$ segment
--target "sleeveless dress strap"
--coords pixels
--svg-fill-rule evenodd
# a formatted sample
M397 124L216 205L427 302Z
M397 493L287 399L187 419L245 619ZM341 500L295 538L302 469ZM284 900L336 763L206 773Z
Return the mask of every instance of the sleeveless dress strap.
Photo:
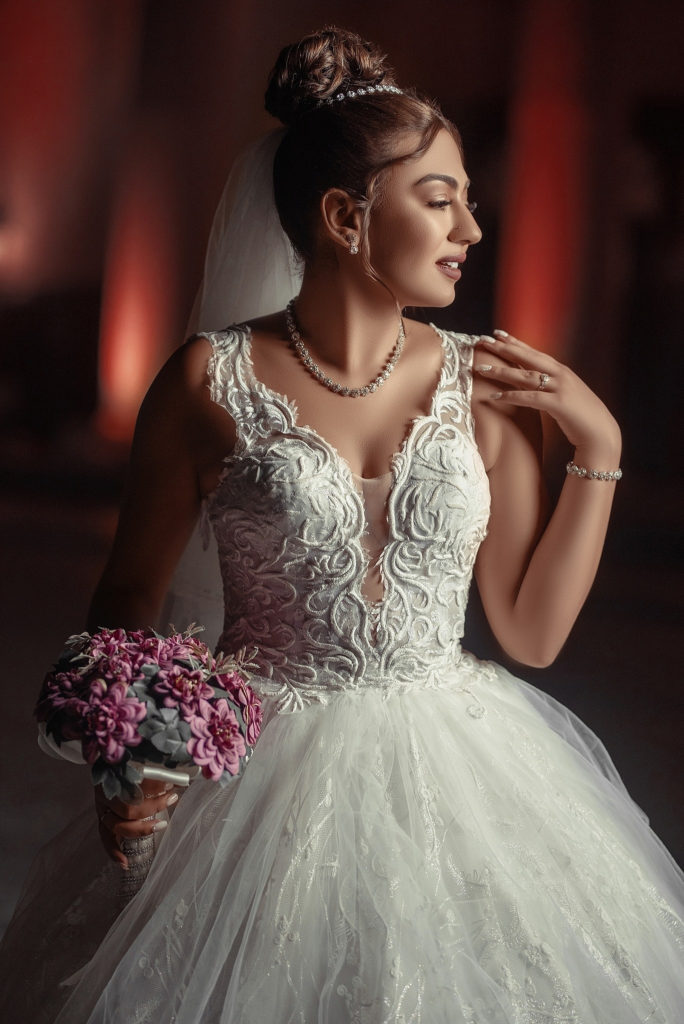
M473 383L472 371L474 348L479 336L446 331L430 324L441 337L445 352L443 371L438 387L438 400L437 404L441 418L463 426L465 432L474 443L475 437L471 404Z
M203 332L199 335L208 339L213 347L213 354L209 361L207 369L211 398L228 412L236 423L237 435L236 454L242 454L255 443L274 434L287 434L296 429L296 405L283 396L266 387L255 377L251 359L251 330L246 324L239 324L218 332Z
M244 373L244 349L248 336L248 329L239 325L233 325L223 330L214 332L201 332L196 336L205 338L210 342L213 351L207 366L207 372L211 399L228 412L236 424L238 432L238 441L248 445L250 432L249 424L251 419L250 411L252 404L248 399L250 388Z

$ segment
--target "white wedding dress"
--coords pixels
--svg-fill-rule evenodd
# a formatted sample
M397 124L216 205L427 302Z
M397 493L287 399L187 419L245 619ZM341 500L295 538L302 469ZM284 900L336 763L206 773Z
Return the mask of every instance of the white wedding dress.
M142 892L117 919L92 959L72 984L58 1024L483 1024L679 1024L684 1018L684 935L681 873L623 787L602 743L569 710L493 663L479 661L459 647L473 564L488 524L488 481L475 444L470 410L472 337L442 332L443 369L429 414L416 419L386 478L362 482L322 436L298 423L295 405L255 380L250 359L250 331L241 326L212 334L211 393L237 423L238 442L206 507L219 547L226 611L221 648L257 647L259 673L251 682L263 698L264 728L242 778L224 787L201 779L182 797Z

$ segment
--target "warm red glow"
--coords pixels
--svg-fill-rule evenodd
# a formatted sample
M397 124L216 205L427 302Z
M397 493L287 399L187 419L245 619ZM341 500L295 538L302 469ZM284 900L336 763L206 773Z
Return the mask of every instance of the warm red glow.
M62 4L27 4L17 0L6 0L0 13L0 36L3 40L0 62L0 131L3 153L0 192L6 234L0 254L0 279L5 290L32 291L59 274L59 237L73 210L71 197L83 179L83 170L89 166L91 112L86 101L95 48L91 28L92 6L85 0L70 0Z
M578 81L580 77L580 30L576 6L565 0L550 5L542 0L531 0L526 37L523 41L518 93L513 106L510 138L511 156L501 244L497 323L512 333L556 355L564 350L572 323L582 262L582 247L586 206L585 169L587 142L587 116L579 99Z
M93 215L102 199L102 182L107 174L107 134L116 124L115 116L125 103L135 57L140 18L138 0L119 0L116 5L95 5L89 0L62 0L58 3L27 3L23 0L4 0L0 7L0 207L3 223L0 229L0 289L6 293L26 296L73 282L98 279L101 241Z
M179 246L173 212L175 205L169 171L170 162L154 152L154 134L149 130L140 132L137 144L131 145L127 167L120 180L119 198L114 210L105 276L100 347L100 411L97 425L108 436L123 440L130 437L142 397L174 341L172 337L178 276L176 256Z

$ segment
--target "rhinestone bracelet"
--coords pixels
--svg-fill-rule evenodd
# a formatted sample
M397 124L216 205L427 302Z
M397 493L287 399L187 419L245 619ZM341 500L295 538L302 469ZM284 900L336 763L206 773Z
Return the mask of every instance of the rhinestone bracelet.
M582 478L593 479L605 481L619 481L622 477L622 472L621 468L611 471L601 471L578 466L573 461L569 461L566 466L566 472L572 475L576 475Z

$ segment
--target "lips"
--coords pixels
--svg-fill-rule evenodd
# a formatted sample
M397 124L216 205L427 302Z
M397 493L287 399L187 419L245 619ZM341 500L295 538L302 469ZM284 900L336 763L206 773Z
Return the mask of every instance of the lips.
M451 258L446 258L439 261L436 264L443 273L452 280L458 280L461 276L461 270L459 265L465 261L466 255L462 254Z

